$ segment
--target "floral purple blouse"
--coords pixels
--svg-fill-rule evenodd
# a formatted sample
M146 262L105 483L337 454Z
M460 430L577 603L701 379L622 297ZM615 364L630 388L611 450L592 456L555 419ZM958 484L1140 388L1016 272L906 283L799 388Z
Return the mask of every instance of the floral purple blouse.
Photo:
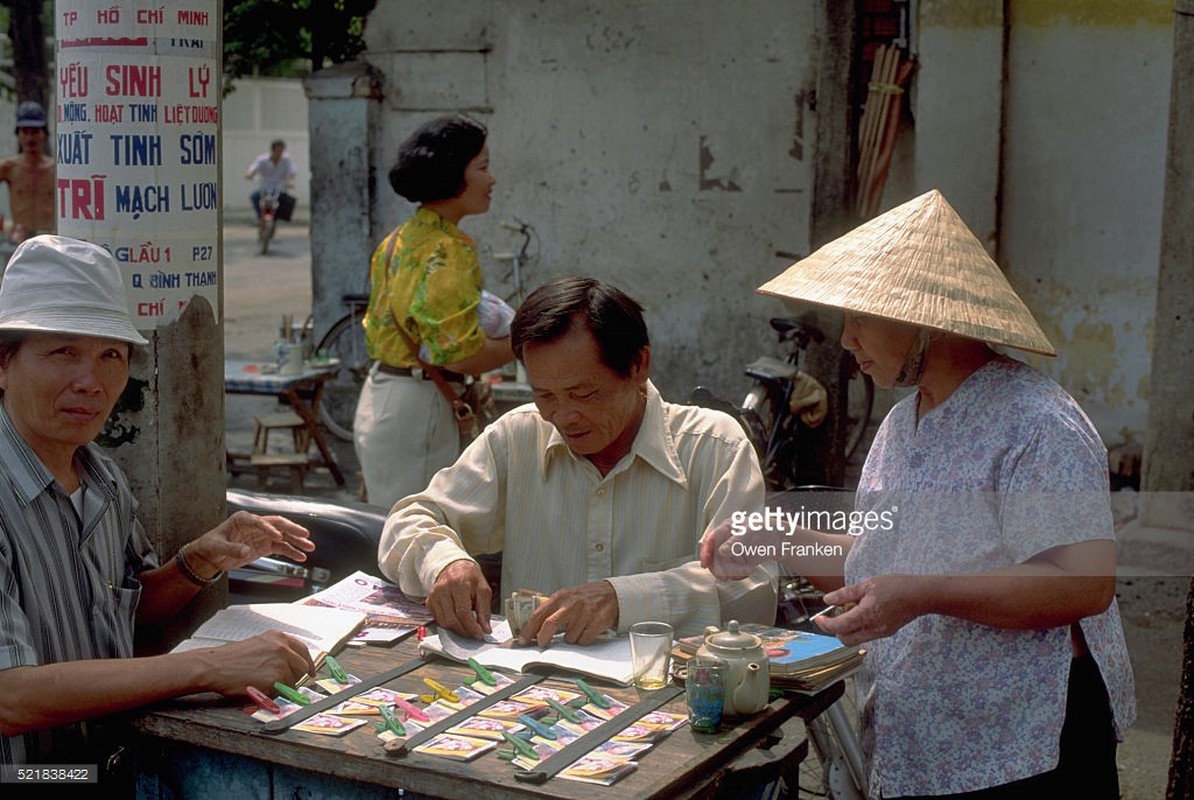
M1020 362L1000 356L980 368L917 424L917 394L899 401L881 425L860 478L858 508L893 512L894 528L868 531L856 539L845 564L849 584L880 574L966 574L1019 563L1049 548L1094 539L1114 539L1105 448L1084 413L1060 386ZM864 669L857 678L863 744L869 758L871 796L958 793L1003 784L1050 770L1057 765L1072 651L1069 627L1029 631L1003 630L941 615L928 615L915 619L892 636L869 643ZM1081 620L1082 631L1108 689L1118 735L1135 720L1134 683L1116 603L1102 614Z

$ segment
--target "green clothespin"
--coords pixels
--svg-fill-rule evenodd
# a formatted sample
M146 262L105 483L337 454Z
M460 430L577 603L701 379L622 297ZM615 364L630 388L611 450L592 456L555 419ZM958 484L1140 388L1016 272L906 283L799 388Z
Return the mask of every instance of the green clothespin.
M379 707L381 715L385 721L386 727L399 736L407 736L406 729L393 710L389 705L383 705Z
M552 698L547 698L548 705L556 712L559 717L569 721L579 723L580 718L573 710L562 705Z
M287 685L280 682L275 682L274 687L282 696L291 701L303 706L309 705L311 701L308 697L295 689Z
M576 681L577 686L586 694L591 702L599 708L606 709L610 707L611 703L608 698L594 689L582 679L578 678Z
M467 660L468 665L475 671L476 677L488 686L496 686L497 680L488 669L482 665L474 658L470 656Z
M511 744L515 750L529 758L538 760L538 754L535 748L528 742L512 734L507 731L503 730L502 733L503 738Z
M325 656L325 662L333 679L342 684L348 683L348 678L347 674L332 655Z

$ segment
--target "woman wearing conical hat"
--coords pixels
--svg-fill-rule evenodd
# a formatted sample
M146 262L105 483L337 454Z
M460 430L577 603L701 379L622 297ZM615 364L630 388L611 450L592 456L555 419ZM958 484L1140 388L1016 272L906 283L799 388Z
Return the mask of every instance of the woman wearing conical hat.
M879 386L916 388L893 407L877 433L861 475L850 536L800 529L776 553L803 552L792 545L839 545L842 556L788 557L789 574L837 576L812 579L844 613L817 619L823 629L848 644L866 644L867 660L856 681L871 797L1118 798L1115 743L1134 718L1133 680L1115 598L1115 552L1105 448L1085 414L1060 386L1001 350L1006 347L1053 356L1051 344L982 246L937 190L881 215L820 249L761 287L760 292L844 311L842 344ZM721 577L736 577L742 566L733 554L736 537L770 535L727 525L704 537L701 561Z

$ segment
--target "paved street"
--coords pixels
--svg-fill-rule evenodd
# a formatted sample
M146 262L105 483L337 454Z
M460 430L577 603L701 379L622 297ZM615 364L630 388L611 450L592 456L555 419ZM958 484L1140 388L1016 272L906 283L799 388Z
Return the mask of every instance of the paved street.
M280 223L267 255L259 255L255 224L248 219L228 218L224 227L224 292L225 358L264 362L273 359L272 348L279 334L282 315L289 314L297 321L304 320L311 310L311 280L309 231L305 222ZM304 482L305 494L335 500L357 500L360 484L359 469L352 446L328 434L327 439L347 480L346 487L338 487L325 469L309 470ZM271 398L240 395L226 395L225 409L228 449L239 452L249 452L253 437L253 416L285 409ZM289 479L284 471L276 471L267 489L273 492L289 492ZM256 475L242 474L231 478L228 485L250 489L256 488ZM285 437L275 434L276 443L281 446Z

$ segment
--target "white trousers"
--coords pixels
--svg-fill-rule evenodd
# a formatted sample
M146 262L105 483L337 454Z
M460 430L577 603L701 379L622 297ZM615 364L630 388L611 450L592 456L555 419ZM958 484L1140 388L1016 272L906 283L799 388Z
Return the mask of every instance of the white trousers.
M374 366L363 387L354 418L354 448L362 469L369 503L389 508L403 497L422 491L437 471L454 463L460 452L460 433L451 409L433 381L418 378L381 373Z

